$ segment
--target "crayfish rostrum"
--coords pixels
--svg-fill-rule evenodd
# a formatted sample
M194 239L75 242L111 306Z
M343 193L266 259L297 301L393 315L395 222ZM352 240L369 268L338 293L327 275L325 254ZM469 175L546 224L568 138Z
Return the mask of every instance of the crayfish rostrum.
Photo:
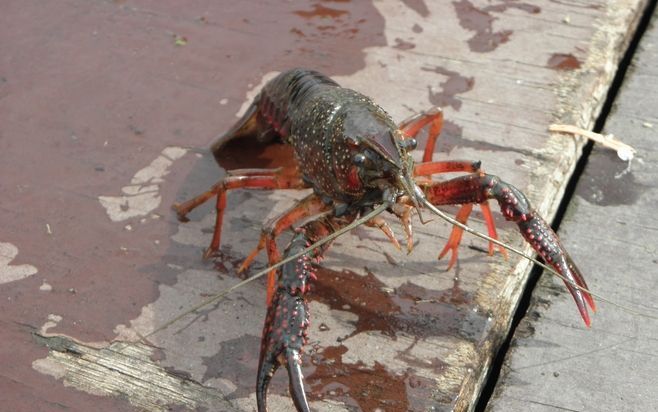
M264 142L278 138L293 148L298 165L297 174L282 173L280 169L243 169L231 171L208 191L195 198L173 206L182 220L193 208L216 196L216 223L212 241L204 256L210 256L219 249L227 192L233 188L270 189L312 188L314 191L265 227L257 247L247 258L240 269L245 269L261 249L266 249L270 265L283 259L276 244L277 235L290 228L295 228L295 234L282 256L292 256L383 204L388 204L386 210L398 217L406 234L408 251L413 248L411 213L438 205L462 205L456 216L457 222L466 223L474 204L480 204L491 239L497 237L487 199L496 199L506 220L515 222L523 236L540 256L563 277L585 323L590 324L587 303L594 311L595 305L582 276L551 228L531 207L527 198L516 188L481 170L479 161L432 161L435 143L442 127L443 115L439 109L432 109L414 116L396 125L386 112L364 95L340 86L328 77L314 71L294 69L280 74L265 85L239 121L213 144L212 149L216 155L228 141L250 136ZM300 364L302 348L306 341L309 316L305 295L314 276L312 259L321 256L329 245L325 244L285 264L278 270L269 272L267 292L268 307L262 338L256 390L259 411L266 411L267 389L272 376L281 364L288 369L291 395L298 411L309 411ZM463 229L455 226L439 258L451 252L450 267L455 263ZM415 164L409 153L416 148L416 136L424 127L430 127L422 163ZM381 229L396 247L400 246L387 222L379 216L374 216L365 225ZM431 181L429 175L462 172L467 174L445 181ZM493 254L494 244L490 243L489 252Z

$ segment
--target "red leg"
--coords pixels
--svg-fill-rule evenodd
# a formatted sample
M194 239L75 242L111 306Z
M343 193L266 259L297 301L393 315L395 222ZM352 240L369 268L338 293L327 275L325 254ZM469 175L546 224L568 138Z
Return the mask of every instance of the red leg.
M379 228L382 231L398 250L402 250L401 249L400 245L393 232L389 224L380 216L377 216L365 223L366 226Z
M216 184L209 190L181 204L177 203L173 203L172 207L177 213L178 219L181 221L187 221L186 215L194 209L207 201L218 193L218 186L222 184L223 180ZM231 170L227 171L228 176L225 179L229 176L274 176L280 173L280 169L239 169L237 170Z
M507 220L515 222L526 240L545 261L563 276L580 287L587 288L585 281L570 257L551 228L534 210L530 205L528 200L518 189L513 186L501 181L498 177L480 172L460 177L444 182L436 182L422 187L428 199L435 205L450 204L463 204L482 203L488 199L495 199L499 204L503 215ZM570 282L565 282L576 303L584 322L589 326L590 320L586 305L587 303L594 312L595 306L591 294L572 286Z
M426 176L439 173L466 172L480 172L481 162L463 161L439 161L437 162L428 162L415 165L414 172L415 176ZM449 269L453 266L457 259L458 247L462 237L463 230L458 227L453 227L449 240L439 257L443 257L448 251L452 251L451 258L448 268ZM480 206L486 223L489 236L494 239L498 239L494 221L487 200L479 204ZM465 205L458 213L457 220L465 225L472 209L471 208L466 212ZM495 248L494 244L490 241L489 246L489 254L492 255ZM504 257L507 258L507 251L503 248L499 246L499 250ZM438 204L433 199L429 199L431 203ZM430 185L433 183L425 183ZM460 217L465 220L460 220Z
M457 261L458 255L458 248L463 234L463 230L457 227L453 227L448 241L441 252L439 254L438 258L441 259L450 251L451 255L447 270L451 269ZM465 225L473 208L473 203L463 204L456 216L455 219Z
M415 208L411 205L399 202L392 205L391 208L392 212L399 218L401 222L406 235L407 247L407 253L411 253L413 246L413 227L411 221L411 213Z
M213 196L217 196L216 211L217 211L215 227L211 243L204 253L206 259L218 250L221 240L221 230L224 211L226 207L226 194L228 190L243 188L267 190L280 189L303 188L307 187L304 181L298 176L289 176L281 175L279 170L273 170L263 169L261 175L253 174L242 176L236 176L230 175L225 177L208 191L182 204L174 204L173 207L181 220L185 219L186 214L209 199Z
M413 116L401 122L398 126L398 128L411 138L415 138L422 128L429 124L431 124L428 134L428 139L424 151L423 158L423 162L430 162L432 159L436 141L441 131L443 124L443 115L442 110L436 107Z
M283 232L291 227L297 222L303 219L320 213L328 208L326 204L315 194L311 194L289 209L279 216L267 223L263 228L259 242L256 248L252 251L239 268L238 272L244 272L261 250L267 249L268 259L269 266L280 261L280 253L276 243L276 238ZM267 304L270 305L276 284L276 270L272 270L268 275L267 296Z

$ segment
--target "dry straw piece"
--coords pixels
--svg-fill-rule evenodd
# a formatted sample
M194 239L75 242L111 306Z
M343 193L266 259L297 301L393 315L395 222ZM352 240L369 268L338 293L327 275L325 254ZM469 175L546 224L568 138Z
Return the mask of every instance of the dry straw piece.
M636 152L634 148L616 139L613 134L604 135L587 130L582 129L576 126L570 125L553 124L549 126L549 131L583 136L616 151L618 156L621 160L628 161L632 160Z

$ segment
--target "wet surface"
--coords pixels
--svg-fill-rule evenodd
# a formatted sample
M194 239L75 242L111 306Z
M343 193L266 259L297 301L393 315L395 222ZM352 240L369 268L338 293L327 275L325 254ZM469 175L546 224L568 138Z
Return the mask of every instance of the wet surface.
M431 103L441 108L450 107L458 111L461 109L462 101L454 96L465 93L473 89L475 82L474 77L467 77L462 75L455 71L448 70L442 67L435 66L433 67L425 67L421 69L424 71L437 73L448 78L439 84L440 91L436 91L437 88L429 87L429 99Z
M413 349L428 338L460 335L473 343L486 325L485 315L474 313L470 308L473 303L470 294L461 289L459 279L455 279L452 287L443 291L430 290L409 282L394 289L388 287L369 271L363 275L347 270L339 271L318 267L317 277L308 296L313 308L319 304L326 305L330 310L349 314L351 329L349 333L342 334L323 323L310 335L303 366L310 401L333 400L362 411L390 410L419 411L427 409L436 386L435 380L427 376L439 375L449 366L437 355L420 357ZM219 379L218 385L230 399L242 398L251 394L261 338L247 334L238 338L225 340L218 344L221 348L216 354L202 357L206 369L201 381L205 383ZM376 360L371 365L363 361L353 361L353 339L362 334L380 335L396 341L402 339L400 349L394 351L396 359L407 366L401 370ZM272 382L268 393L288 396L287 375L281 367ZM332 344L327 344L323 335L328 333L336 337ZM311 312L311 324L315 324L318 313ZM475 332L471 335L462 335L469 328ZM253 309L240 304L244 311Z
M468 40L468 44L471 51L481 53L491 52L501 45L508 42L514 30L508 29L494 31L493 24L497 18L491 13L502 13L512 8L520 10L530 14L537 14L541 12L541 7L527 3L507 1L497 2L484 7L478 7L472 2L468 0L453 1L453 3L461 26L465 29L476 33Z
M299 47L295 50L285 50L287 64L282 68L272 68L280 71L293 67L312 67L328 73L344 70L344 53L358 55L362 54L364 48L384 44L385 40L383 36L383 20L374 7L368 2L320 1L311 3L304 9L293 9L292 14L302 20L297 22L286 17L290 24L284 24L280 21L275 22L282 27L291 27L288 32L295 37L294 43ZM330 55L341 56L341 65L327 62L319 66L318 63L327 59ZM299 7L299 4L288 4L287 7ZM309 59L313 59L313 64L309 64ZM348 73L356 68L348 69Z
M348 351L344 345L323 348L322 352L313 356L312 362L315 367L315 371L307 377L307 381L312 390L311 400L319 400L329 397L342 400L346 405L356 407L360 410L371 412L383 408L390 408L394 410L409 410L409 405L407 391L407 374L396 375L389 372L385 366L376 362L374 368L369 368L361 363L352 364L343 362L341 356Z
M455 71L438 66L433 66L429 67L421 67L422 71L438 74L443 81L439 82L438 86L428 85L428 91L429 101L435 106L443 108L451 107L456 111L460 111L462 106L462 101L459 96L472 90L475 86L475 78L465 76ZM463 137L463 128L449 118L444 120L444 125L438 143L439 150L449 153L458 148L473 148L479 150L492 151L496 152L505 151L512 151L526 155L531 155L531 151L521 148L516 148L492 143L480 140L471 140ZM418 146L423 147L425 141L421 139Z
M393 47L400 50L410 50L416 48L415 44L409 41L404 40L400 38L396 38L395 40L395 44Z
M450 120L444 120L441 135L437 141L436 145L439 152L450 154L453 150L463 148L470 148L482 151L499 152L513 152L528 156L532 156L532 151L519 147L513 147L492 143L482 140L468 139L464 137L463 127L456 123ZM419 147L424 147L425 143L427 137L425 133L421 132L418 137L418 143ZM443 157L437 156L436 160L441 160ZM485 163L484 169L485 171L487 166ZM473 160L481 160L479 159L470 159Z
M408 7L413 10L421 16L424 17L428 17L430 14L429 10L424 0L403 0L403 3Z
M408 282L391 291L369 271L364 277L350 271L336 271L318 267L318 280L314 283L312 299L325 304L335 310L347 311L356 315L355 328L351 334L337 338L337 342L343 342L360 333L380 333L394 339L400 334L414 337L409 347L396 356L409 366L404 372L391 372L388 367L376 361L373 367L368 367L362 362L350 363L343 359L349 348L341 344L313 350L311 354L311 364L316 367L307 378L313 399L332 398L366 411L374 411L378 408L394 410L423 410L427 408L427 403L418 409L409 405L416 399L427 399L435 387L433 380L417 374L419 369L428 369L438 374L447 366L438 358L427 358L419 359L410 352L417 342L431 336L451 336L463 330L462 326L469 314L470 297L460 289L458 280L452 289L444 291L432 291Z
M571 54L561 53L554 53L547 62L547 67L554 69L561 70L575 70L581 67L581 63L576 57Z
M358 317L353 333L340 338L344 340L359 333L378 332L393 338L399 333L403 333L421 338L456 333L464 319L464 307L471 303L460 290L457 282L454 289L442 292L432 291L410 283L405 283L395 291L391 292L373 273L369 272L364 276L348 271L338 272L323 268L318 268L318 279L314 285L314 299L327 305L332 309L349 311ZM441 305L442 302L454 305ZM455 296L460 296L455 301Z
M460 148L473 148L481 151L502 152L514 152L528 156L532 156L532 151L521 147L513 147L491 143L487 141L468 139L463 136L463 128L455 122L447 120L444 123L443 131L437 144L441 149L449 153L455 149ZM424 140L419 140L419 143L424 143ZM486 170L486 163L483 168Z
M576 190L576 194L590 203L602 206L630 205L635 203L649 187L637 181L632 171L632 165L619 159L614 151L605 149L596 150L595 148L588 159L589 168L583 174Z

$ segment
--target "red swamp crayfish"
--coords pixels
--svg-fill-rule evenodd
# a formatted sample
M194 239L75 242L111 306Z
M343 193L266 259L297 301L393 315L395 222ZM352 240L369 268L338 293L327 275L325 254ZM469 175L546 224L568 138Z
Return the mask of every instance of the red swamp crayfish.
M298 411L309 411L301 368L301 353L306 342L309 313L305 296L315 275L312 263L321 258L330 242L317 246L318 241L366 218L365 225L380 229L396 247L400 246L387 222L372 212L386 210L399 218L405 231L408 252L413 248L411 213L426 208L434 211L436 205L462 205L456 216L458 222L465 224L475 203L480 205L491 238L498 239L487 199L496 199L505 218L516 223L522 235L544 261L562 276L587 326L590 322L587 305L595 311L594 301L581 274L549 225L534 211L525 195L513 186L481 170L479 161L432 161L435 143L443 123L442 111L434 109L418 114L396 125L388 114L368 97L339 85L320 73L302 69L293 69L280 74L266 84L239 121L211 146L215 156L228 141L250 136L264 143L277 138L293 147L298 166L296 173L282 173L280 169L233 169L207 192L174 207L182 221L193 208L216 196L216 222L212 242L204 254L207 258L219 250L227 192L233 189L297 189L313 188L313 192L264 227L258 246L247 258L240 269L244 270L261 250L266 249L271 265L287 257L293 258L278 269L269 271L267 286L267 312L262 337L256 388L258 411L267 411L267 387L278 366L287 367L291 396ZM464 228L455 226L439 258L451 252L449 268L455 263ZM416 135L426 126L430 126L422 163L416 164L409 153L416 148ZM275 239L283 232L301 223L282 256ZM462 172L467 174L445 181L431 181L431 174ZM494 243L489 243L489 254L494 252Z

